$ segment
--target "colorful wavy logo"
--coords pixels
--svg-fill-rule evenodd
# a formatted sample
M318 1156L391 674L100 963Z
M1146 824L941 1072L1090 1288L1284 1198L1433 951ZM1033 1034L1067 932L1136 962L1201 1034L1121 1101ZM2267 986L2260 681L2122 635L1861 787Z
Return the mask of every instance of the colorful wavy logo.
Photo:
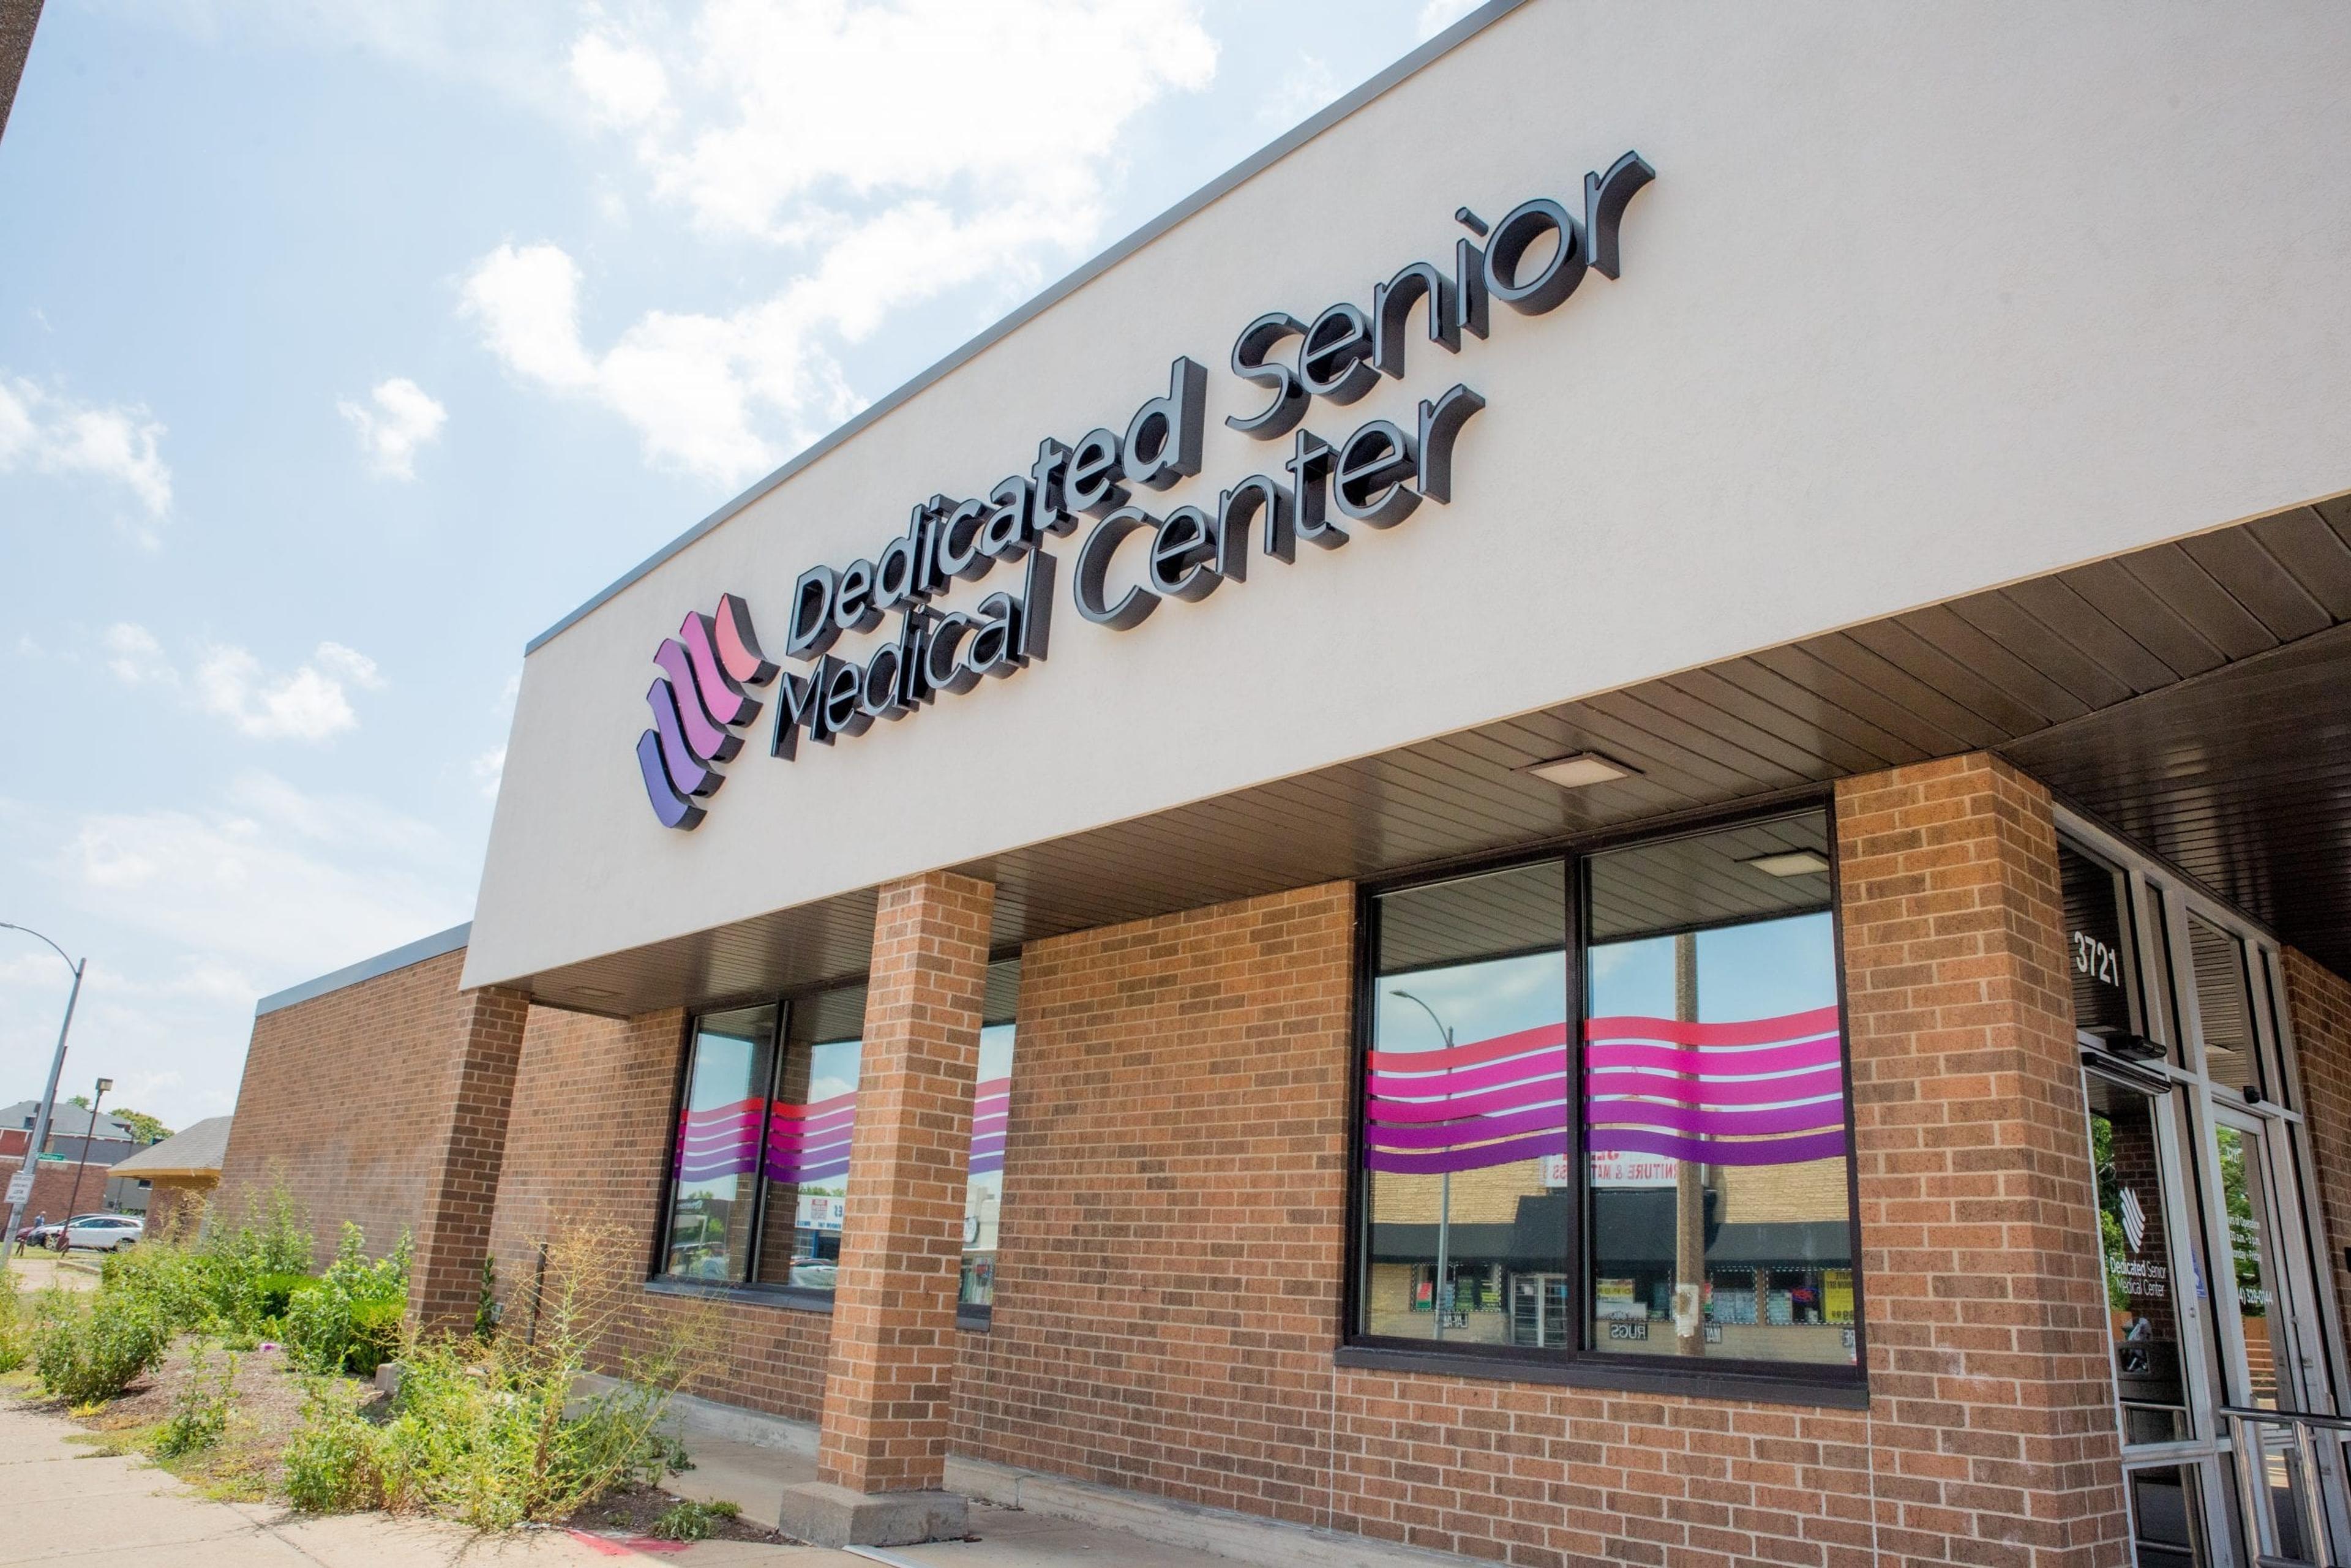
M1593 1153L1644 1153L1719 1166L1774 1166L1841 1156L1846 1150L1838 1010L1834 1007L1778 1017L1712 1025L1637 1016L1593 1018L1585 1025L1584 1078L1585 1144ZM1371 1051L1364 1117L1366 1167L1410 1175L1457 1172L1571 1153L1566 1028L1560 1024L1432 1051Z
M728 593L719 599L715 615L689 612L675 636L663 641L653 661L663 671L645 693L654 725L640 736L635 749L644 786L655 814L665 826L687 831L699 825L706 812L700 803L715 794L725 779L715 766L737 756L743 737L733 732L753 722L764 706L745 690L772 681L778 667L762 653L744 601Z

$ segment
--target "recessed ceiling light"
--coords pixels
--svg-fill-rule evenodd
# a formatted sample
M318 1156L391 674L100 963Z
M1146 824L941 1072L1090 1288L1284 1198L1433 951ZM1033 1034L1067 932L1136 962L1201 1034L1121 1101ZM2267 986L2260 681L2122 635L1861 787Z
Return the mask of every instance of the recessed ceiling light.
M1821 853L1807 849L1771 853L1748 859L1742 863L1771 876L1785 877L1823 873L1831 870L1829 861Z
M1586 751L1533 765L1527 771L1564 789L1577 789L1634 776L1638 770L1597 753Z

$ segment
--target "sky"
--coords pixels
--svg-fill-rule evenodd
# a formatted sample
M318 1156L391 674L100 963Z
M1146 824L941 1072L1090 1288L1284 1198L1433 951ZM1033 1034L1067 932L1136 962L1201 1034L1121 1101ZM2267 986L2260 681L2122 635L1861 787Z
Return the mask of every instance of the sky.
M1064 274L1471 8L1471 0L715 0L669 6L565 0L48 0L0 151L0 650L8 741L0 745L0 920L35 928L89 963L61 1094L111 1076L110 1101L180 1125L233 1109L256 998L469 918L525 642L771 468ZM70 981L65 964L33 938L0 930L0 1103L39 1093Z

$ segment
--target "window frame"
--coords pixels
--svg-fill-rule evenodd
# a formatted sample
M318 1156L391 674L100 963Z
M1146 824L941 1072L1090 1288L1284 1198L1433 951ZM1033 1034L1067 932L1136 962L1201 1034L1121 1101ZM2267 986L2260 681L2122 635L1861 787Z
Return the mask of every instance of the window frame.
M836 1292L785 1283L695 1281L664 1272L671 1226L674 1223L676 1128L687 1103L700 1019L713 1014L770 1005L778 1009L766 1098L771 1102L783 1071L793 1008L824 993L870 985L869 976L857 975L774 992L720 998L685 1010L680 1022L665 1135L655 1168L657 1199L642 1288L649 1293L716 1299L830 1315L834 1309ZM756 1274L772 1189L762 1162L754 1190L747 1274ZM992 1307L956 1305L957 1329L986 1333L992 1324ZM1022 960L1020 951L990 954L987 968ZM998 1020L1018 1026L1018 1017ZM982 1029L991 1027L983 1009Z
M1832 791L1792 792L1764 804L1699 813L1421 869L1414 873L1358 883L1348 1094L1345 1265L1335 1365L1647 1393L1690 1395L1713 1385L1718 1398L1861 1409L1869 1402L1866 1289L1863 1261L1853 1073L1836 821ZM1590 860L1606 852L1816 811L1824 818L1834 986L1847 1150L1845 1167L1854 1302L1855 1361L1851 1366L1722 1357L1677 1358L1583 1348L1593 1288L1586 1230L1591 1192L1583 1101ZM1374 1334L1362 1332L1370 1182L1364 1166L1365 1062L1376 1015L1380 901L1385 894L1550 862L1559 862L1567 888L1565 1013L1570 1022L1568 1071L1575 1201L1570 1205L1564 1272L1572 1281L1573 1342L1559 1347L1466 1344Z

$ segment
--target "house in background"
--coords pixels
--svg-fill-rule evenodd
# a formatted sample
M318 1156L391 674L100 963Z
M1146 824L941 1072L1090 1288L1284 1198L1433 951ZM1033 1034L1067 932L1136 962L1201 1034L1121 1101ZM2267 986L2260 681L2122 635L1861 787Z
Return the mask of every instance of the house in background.
M68 1186L74 1171L87 1158L88 1167L79 1193L68 1199L84 1209L111 1208L138 1214L145 1211L147 1192L136 1180L117 1183L111 1176L111 1168L141 1149L140 1134L131 1125L104 1113L94 1116L88 1108L62 1102L54 1107L42 1157L40 1194L46 1195L52 1184L48 1176L54 1163L61 1161ZM21 1165L39 1108L39 1101L27 1099L0 1111L0 1160L10 1172Z
M145 1186L145 1207L150 1234L163 1234L181 1225L194 1226L218 1184L233 1117L207 1118L119 1162L112 1169L113 1180Z

